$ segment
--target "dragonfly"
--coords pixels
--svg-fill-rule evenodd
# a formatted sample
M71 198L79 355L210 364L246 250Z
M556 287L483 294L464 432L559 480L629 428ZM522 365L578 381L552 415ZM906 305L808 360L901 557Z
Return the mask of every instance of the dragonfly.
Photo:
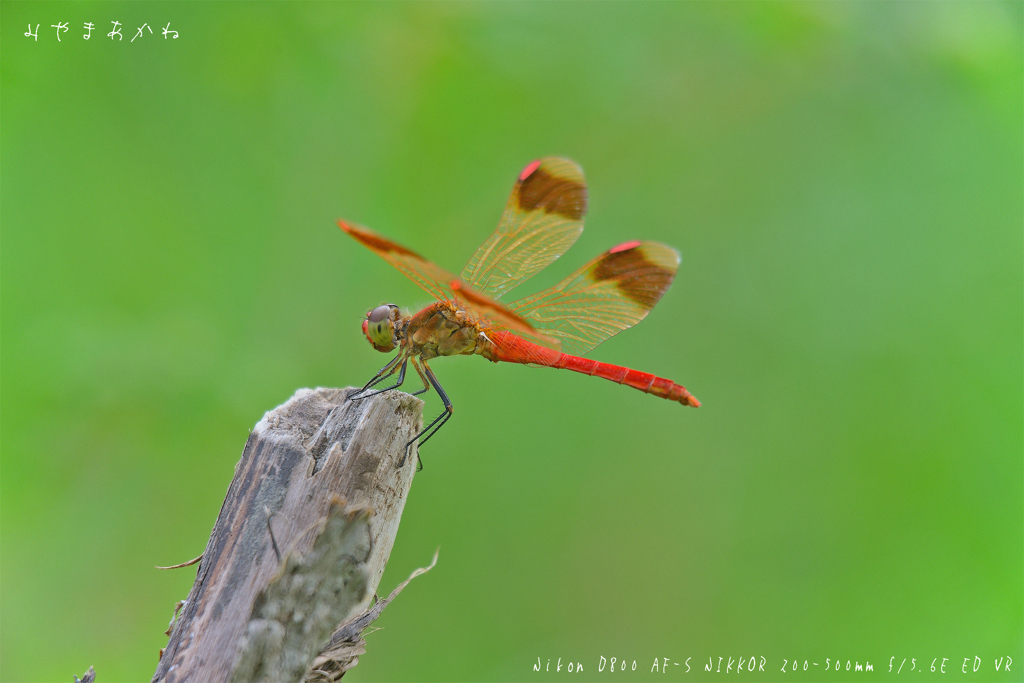
M398 467L403 466L414 443L419 450L453 415L453 405L427 361L444 356L479 355L490 361L565 369L609 380L694 408L702 405L683 385L655 375L582 357L605 340L641 321L671 286L681 259L676 249L653 241L630 241L612 247L551 288L506 304L499 299L563 255L581 235L589 197L582 169L571 160L549 156L529 163L517 178L496 231L478 248L458 277L403 246L367 228L339 219L340 228L407 276L435 300L416 313L405 312L390 302L367 311L361 331L373 348L383 353L398 352L350 399L361 400L402 386L410 363L424 385L413 396L435 389L445 410L409 441ZM398 372L394 385L370 391Z

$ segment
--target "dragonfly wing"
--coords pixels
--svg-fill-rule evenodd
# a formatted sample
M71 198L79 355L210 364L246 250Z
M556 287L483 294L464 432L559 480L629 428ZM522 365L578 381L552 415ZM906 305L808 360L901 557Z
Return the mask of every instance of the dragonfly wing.
M339 220L338 224L340 228L395 267L438 300L452 299L450 283L455 280L455 276L408 249L366 228Z
M669 246L652 242L629 242L610 249L552 288L509 304L509 309L529 323L542 334L560 340L562 352L578 356L583 355L613 335L634 325L645 317L671 285L680 263L679 253Z
M583 220L587 207L587 191L582 169L574 162L566 159L549 157L531 163L521 173L513 189L497 229L468 261L461 278L476 291L496 299L552 263L573 245L583 231Z

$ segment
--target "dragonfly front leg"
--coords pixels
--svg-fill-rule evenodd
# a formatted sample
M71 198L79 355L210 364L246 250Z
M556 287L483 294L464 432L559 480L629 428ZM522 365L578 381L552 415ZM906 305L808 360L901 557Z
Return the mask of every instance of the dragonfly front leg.
M444 405L444 411L411 440L406 445L406 452L398 466L402 467L409 454L413 444L417 444L418 449L443 426L453 413L453 407L446 394L426 362L422 361L423 370L419 366L420 362L413 358L413 364L423 380L425 371L426 379L439 395ZM421 393L427 389L426 380L424 389L416 393ZM422 470L422 460L418 468Z
M403 384L407 358L403 353L399 353L382 368L376 374L369 382L356 392L349 396L349 400L359 400L370 397L397 387ZM363 395L366 391L393 374L398 367L401 368L397 383L391 387Z

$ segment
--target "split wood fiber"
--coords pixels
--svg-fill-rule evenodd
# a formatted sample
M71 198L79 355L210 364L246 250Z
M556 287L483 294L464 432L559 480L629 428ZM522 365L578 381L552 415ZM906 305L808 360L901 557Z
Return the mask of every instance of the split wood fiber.
M152 682L189 682L335 680L358 661L363 642L344 622L365 618L390 554L416 467L415 458L398 468L406 444L422 425L422 401L395 391L359 401L346 400L356 389L300 389L287 403L267 413L250 434L198 569L196 581L173 627Z

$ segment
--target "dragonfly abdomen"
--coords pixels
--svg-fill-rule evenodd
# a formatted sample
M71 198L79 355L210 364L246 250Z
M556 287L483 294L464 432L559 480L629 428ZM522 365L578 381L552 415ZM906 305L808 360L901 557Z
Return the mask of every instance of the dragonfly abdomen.
M508 332L497 332L491 334L492 347L485 356L497 362L510 362L538 365L569 370L592 376L599 377L692 407L700 407L700 402L682 386L668 379L627 368L558 352L541 346Z
M599 377L621 384L635 388L641 391L674 401L693 407L700 407L700 402L682 386L668 379L659 377L652 374L576 356L561 353L561 357L554 367L571 370L592 376Z

